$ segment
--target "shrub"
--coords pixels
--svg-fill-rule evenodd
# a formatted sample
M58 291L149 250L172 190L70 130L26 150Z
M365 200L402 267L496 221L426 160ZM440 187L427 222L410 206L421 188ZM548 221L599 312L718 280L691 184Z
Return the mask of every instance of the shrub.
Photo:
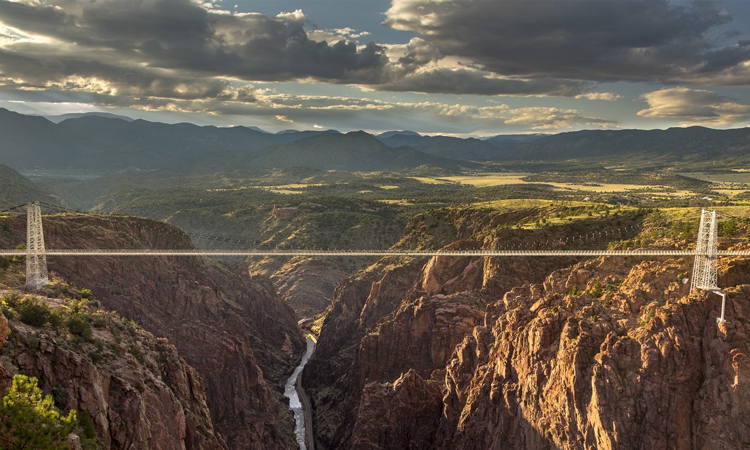
M737 225L735 221L730 219L726 221L720 221L718 225L718 229L719 233L723 236L732 237L737 233L738 229Z
M106 318L100 315L96 315L93 320L93 323L92 323L95 328L100 329L105 328L107 324Z
M59 328L65 322L65 318L62 311L59 309L55 309L57 310L52 310L48 320L51 326L55 328Z
M24 323L36 327L44 326L49 320L51 313L50 309L46 302L28 298L24 298L18 305L17 310L20 320Z
M4 257L0 257L0 269L6 270L9 268L10 264L9 260L8 259Z
M70 411L67 416L61 416L54 408L54 401L52 396L42 397L42 392L37 385L38 379L19 374L14 376L12 385L7 394L0 402L0 439L4 444L4 448L15 449L27 448L60 450L69 448L68 437L77 427L76 411Z
M603 291L602 287L601 282L597 279L595 283L590 292L592 296L596 297L594 298L599 298L603 295Z
M97 364L101 362L103 359L103 357L99 352L95 351L91 351L90 353L89 351L89 356L93 364Z
M3 304L0 304L0 310L5 317L9 320L13 320L15 319L17 314L16 311L11 308L7 307Z
M82 289L80 292L80 294L83 299L89 300L93 300L93 295L90 289Z
M88 302L87 300L80 300L72 299L74 300L70 300L70 308L71 314L80 314L86 312L85 307Z
M88 449L94 449L99 448L99 444L95 442L96 435L95 430L89 414L87 410L82 410L80 414L79 420L79 424L81 429L82 447L87 450Z
M145 362L145 357L144 355L139 348L133 345L129 347L129 352L142 364L146 363Z
M85 319L82 315L78 314L72 314L67 321L67 325L69 332L75 336L83 338L88 340L92 337L92 332L91 325Z
M6 305L11 308L16 308L19 304L22 299L21 295L15 291L10 293L6 294L2 297L2 303Z
M39 350L40 340L35 336L31 335L26 339L26 343L29 351L31 352L35 352Z
M579 285L574 285L574 286L570 293L571 296L575 296L580 295L580 290L578 286Z
M62 411L64 409L67 403L67 395L66 391L63 386L59 384L53 388L52 393L53 398L55 406Z

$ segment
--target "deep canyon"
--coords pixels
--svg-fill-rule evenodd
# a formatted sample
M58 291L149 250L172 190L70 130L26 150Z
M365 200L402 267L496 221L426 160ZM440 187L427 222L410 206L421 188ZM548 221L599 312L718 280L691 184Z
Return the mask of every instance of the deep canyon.
M311 403L315 449L693 449L748 448L750 444L750 357L750 264L741 258L720 261L720 283L729 294L726 323L717 324L721 298L709 293L690 293L682 279L691 272L692 258L630 258L386 258L364 268L338 283L319 332L318 343L301 376ZM285 386L308 348L293 309L277 295L270 279L248 275L246 266L188 257L130 258L99 257L49 258L50 271L68 284L90 288L103 309L141 325L133 331L133 346L146 349L143 364L113 357L95 364L85 352L47 330L36 330L15 320L0 320L0 328L12 330L3 348L3 383L15 371L39 376L48 391L58 384L65 388L67 406L88 409L99 440L106 447L274 449L295 449L294 419L283 396ZM502 243L562 236L576 230L626 229L619 239L638 239L641 245L656 248L684 247L688 242L651 233L655 226L647 213L633 212L526 230L506 225L549 215L543 207L499 211L478 207L462 207L419 214L410 221L397 248L496 248ZM50 248L187 248L192 244L178 228L136 217L45 216L45 236ZM25 227L22 215L1 218L0 241L7 248L23 242ZM42 293L51 305L68 294L50 289ZM114 341L111 324L94 336L103 342ZM748 245L737 238L722 245L747 249ZM154 445L160 438L179 443L172 446ZM32 335L43 341L36 350L29 343Z

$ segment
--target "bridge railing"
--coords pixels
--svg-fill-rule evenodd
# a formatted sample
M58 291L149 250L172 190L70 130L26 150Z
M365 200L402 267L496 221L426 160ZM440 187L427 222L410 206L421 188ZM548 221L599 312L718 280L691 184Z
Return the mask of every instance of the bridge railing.
M724 322L725 295L717 285L718 257L730 256L749 257L750 250L718 251L717 212L702 210L696 250L629 249L625 250L540 250L521 249L485 250L481 249L465 250L364 250L267 249L204 250L188 249L45 249L43 233L40 202L26 205L27 217L27 247L26 251L12 250L0 250L0 256L27 256L27 286L38 289L48 283L46 257L51 256L244 256L248 257L301 256L364 256L429 257L433 256L454 257L587 257L606 256L610 257L637 256L645 257L694 256L695 260L690 290L701 289L717 293L722 296L722 315L719 321ZM237 245L250 245L249 241L198 234L180 233L186 236L201 239L211 239ZM564 245L570 242L584 241L584 235L569 237L552 242ZM63 212L85 214L81 212L45 203L44 207ZM592 233L592 237L607 238L610 232L606 230ZM0 212L22 208L20 205ZM540 242L530 246L540 246Z

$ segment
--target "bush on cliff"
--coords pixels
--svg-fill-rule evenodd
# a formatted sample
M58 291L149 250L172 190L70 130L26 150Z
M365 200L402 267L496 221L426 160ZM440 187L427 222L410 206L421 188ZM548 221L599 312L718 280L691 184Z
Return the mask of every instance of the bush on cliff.
M88 340L92 337L92 331L91 326L87 320L81 314L75 313L68 318L67 322L67 326L70 333L75 336Z
M49 320L52 312L46 302L24 297L19 303L16 309L22 322L28 325L39 327L44 326Z
M51 395L42 398L42 392L37 386L37 379L18 374L14 376L12 385L7 394L0 403L0 447L8 449L20 449L29 448L46 450L51 449L69 449L68 436L78 427L75 410L70 411L67 416L62 416L54 407L54 401Z
M14 302L9 302L5 299L9 296L5 296L0 301L0 312L9 320L14 320L18 314L14 308Z
M96 439L96 433L88 411L82 409L79 419L81 443L83 450L98 450L102 448Z
M10 319L14 319L17 314L21 321L26 324L37 327L44 326L50 319L52 312L46 302L35 298L23 297L16 291L3 295L0 305L4 314Z
M10 292L3 295L1 301L5 306L12 308L16 308L22 299L22 297L19 293L15 292Z

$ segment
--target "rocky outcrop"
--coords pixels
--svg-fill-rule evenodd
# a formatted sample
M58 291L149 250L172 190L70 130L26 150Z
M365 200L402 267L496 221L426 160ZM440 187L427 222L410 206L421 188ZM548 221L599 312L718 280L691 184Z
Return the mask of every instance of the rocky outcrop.
M317 439L321 448L332 448L335 442L349 439L356 418L353 413L357 408L362 387L358 370L357 357L360 342L370 327L375 325L382 317L395 310L419 273L418 261L394 259L387 260L342 282L336 289L334 301L322 327L328 337L323 341L319 340L315 352L303 371L303 386L310 397L314 412L313 421Z
M318 349L302 379L315 404L315 434L322 448L497 449L506 448L544 450L662 448L689 449L749 448L750 417L747 408L750 331L750 268L744 260L725 261L719 274L723 286L729 286L728 322L717 326L720 298L712 294L690 295L684 279L691 275L692 259L595 259L578 263L568 260L437 259L383 262L342 283L321 332ZM488 232L454 220L454 236L475 235L475 240L459 240L451 245L462 249L476 244L476 235L483 236L483 246L496 247L500 235L522 241L523 230L498 229L493 217L476 219L494 228ZM560 230L529 230L531 234L555 236ZM441 228L423 219L416 224L428 230ZM412 243L439 242L413 235ZM658 245L671 245L664 238Z
M356 416L352 412L359 409L360 397L366 383L391 382L412 368L421 377L428 379L445 369L454 348L473 327L483 323L485 307L507 288L528 281L541 282L550 271L566 265L570 260L553 258L539 262L515 257L510 265L486 258L459 258L435 257L428 259L386 259L345 281L336 289L333 303L323 324L319 344L304 373L303 382L313 404L316 436L323 448L350 448ZM460 216L450 212L441 217L449 222L434 226L440 220L427 215L413 220L401 245L411 242L429 246L451 237L477 233L470 223L460 220ZM458 240L445 248L452 249L477 247L477 241ZM437 229L441 236L424 239L411 234ZM517 221L518 214L500 215ZM488 223L497 225L495 218Z
M358 352L359 385L363 386L369 381L392 381L411 369L422 377L429 378L436 368L444 368L450 358L454 348L474 327L483 323L484 315L480 310L472 306L469 298L454 297L448 298L439 294L435 297L421 297L399 309L394 316L376 326L374 332L368 334L361 339Z
M255 273L268 276L272 280L280 298L287 302L295 311L299 317L311 318L323 311L331 304L334 290L340 280L350 275L354 270L348 270L340 264L330 260L310 258L284 258L284 262L272 260L282 258L267 258L258 262L252 263L251 269Z
M155 337L131 323L123 322L117 314L100 312L96 316L104 321L89 341L70 336L64 328L51 326L33 327L14 320L8 321L0 312L0 395L10 386L12 377L17 373L37 377L45 393L53 396L58 407L64 410L76 409L80 418L86 411L96 434L96 440L103 449L121 449L142 448L172 450L207 449L222 449L227 447L214 431L206 401L203 379L177 353L176 348L165 339ZM40 298L56 308L68 308L62 300Z
M140 324L147 330L174 343L183 358L205 378L207 402L215 428L224 437L231 448L273 449L294 448L293 424L282 398L284 378L292 371L296 361L304 351L305 345L293 310L275 295L269 280L250 276L238 267L194 257L102 257L56 258L49 258L50 271L54 274L90 289L103 305ZM149 220L123 217L67 216L45 216L45 237L48 248L191 248L190 240L176 228ZM4 219L8 230L0 233L0 240L13 247L24 240L25 223L20 217Z
M442 368L436 360L428 381L409 368L399 375L386 374L377 382L368 381L362 388L351 440L340 448L418 448L469 449L504 448L534 449L743 448L749 445L750 420L746 411L750 363L746 323L750 309L750 284L731 289L727 312L732 321L716 326L720 299L713 295L688 296L687 287L676 279L690 267L685 260L636 263L631 270L625 264L618 269L610 260L596 260L551 274L543 285L525 286L507 293L501 300L488 305L483 324L456 332L464 336ZM407 362L414 350L397 331L380 339L391 337L392 352L402 352ZM590 293L596 281L610 278L604 293L598 298ZM589 293L570 295L568 290L573 282ZM411 427L392 417L415 417ZM435 392L441 392L441 407L434 407ZM403 444L389 447L384 439Z
M369 383L364 388L352 440L352 448L364 450L372 450L388 448L433 448L435 444L433 430L437 427L442 409L442 396L438 383L424 380L411 369L392 383Z
M544 296L535 302L525 297L513 299L491 326L493 344L489 353L486 346L475 346L473 364L461 364L459 348L446 379L451 401L446 403L443 448L471 449L490 448L509 444L516 448L562 449L697 448L745 448L750 421L737 411L745 407L737 402L747 388L742 381L749 361L743 310L750 306L748 285L733 289L732 322L717 327L718 297L705 295L689 298L685 287L673 281L689 266L685 261L640 264L621 276L623 285L595 299L588 293L577 297L553 292L585 270L590 280L615 274L605 261L595 261L575 271L554 273L545 284ZM541 300L543 306L530 310ZM469 338L464 347L473 348Z

